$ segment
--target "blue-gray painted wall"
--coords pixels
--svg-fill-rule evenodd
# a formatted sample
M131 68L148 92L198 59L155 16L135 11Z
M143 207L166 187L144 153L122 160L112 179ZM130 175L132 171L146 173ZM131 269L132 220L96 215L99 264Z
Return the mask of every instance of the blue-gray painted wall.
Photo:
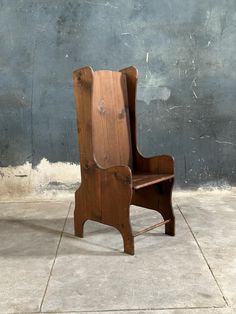
M236 184L236 4L235 0L104 0L0 0L0 166L19 165L29 160L35 167L43 157L52 162L62 161L79 163L72 78L72 70L89 64L95 69L111 69L115 70L134 64L140 71L138 98L139 144L144 154L149 155L165 153L174 154L176 161L178 186L192 187L207 183L219 184L225 181L231 184Z

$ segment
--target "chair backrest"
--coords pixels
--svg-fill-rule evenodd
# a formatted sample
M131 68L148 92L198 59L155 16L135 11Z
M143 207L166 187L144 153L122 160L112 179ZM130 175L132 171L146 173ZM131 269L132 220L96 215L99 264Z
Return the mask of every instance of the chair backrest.
M130 126L128 100L126 75L120 72L104 70L105 71L98 71L94 72L93 80L92 97L92 140L93 152L96 162L102 167L108 167L116 165L125 165L132 166L132 149L130 131Z

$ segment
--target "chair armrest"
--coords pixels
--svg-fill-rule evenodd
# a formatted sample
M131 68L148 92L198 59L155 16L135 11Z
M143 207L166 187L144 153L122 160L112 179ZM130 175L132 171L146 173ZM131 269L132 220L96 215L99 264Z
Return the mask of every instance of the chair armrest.
M174 158L172 156L168 155L162 155L151 157L145 157L137 151L136 156L136 165L135 170L138 171L144 171L153 173L158 174L174 174L175 170L174 162Z

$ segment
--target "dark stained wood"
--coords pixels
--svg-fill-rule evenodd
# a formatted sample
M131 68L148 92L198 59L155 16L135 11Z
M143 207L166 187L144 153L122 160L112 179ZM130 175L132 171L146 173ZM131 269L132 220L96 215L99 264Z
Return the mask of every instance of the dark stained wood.
M124 251L129 254L134 254L134 238L130 222L130 205L134 204L152 209L160 212L164 219L163 223L156 224L146 229L147 231L165 223L165 232L173 236L175 232L174 228L175 224L173 211L171 203L171 195L174 179L174 162L172 157L167 155L145 158L137 149L135 106L138 73L134 67L123 69L118 72L108 71L94 71L89 66L75 71L73 75L77 114L78 135L79 139L82 183L75 194L75 209L74 213L75 235L83 238L83 225L89 219L115 227L122 234L124 245Z

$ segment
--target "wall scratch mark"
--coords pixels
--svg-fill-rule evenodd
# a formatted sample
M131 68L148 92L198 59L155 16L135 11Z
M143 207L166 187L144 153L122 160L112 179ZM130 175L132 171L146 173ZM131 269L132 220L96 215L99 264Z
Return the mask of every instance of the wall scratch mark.
M91 1L85 0L83 1L86 3L94 6L98 5L96 6L103 6L112 8L117 9L118 9L118 7L111 4L107 1L108 2L102 3L96 3Z
M198 95L197 97L196 93L192 87L192 92L195 98L198 99Z
M220 144L225 144L229 145L236 146L236 144L231 142L226 141L222 141L216 140L215 142L219 143Z
M168 109L171 110L182 107L184 106L180 105L178 106L173 106Z
M186 158L186 157L184 154L184 176L186 180L187 169Z
M132 34L128 32L124 32L124 33L119 34L123 36L126 35L130 35Z

